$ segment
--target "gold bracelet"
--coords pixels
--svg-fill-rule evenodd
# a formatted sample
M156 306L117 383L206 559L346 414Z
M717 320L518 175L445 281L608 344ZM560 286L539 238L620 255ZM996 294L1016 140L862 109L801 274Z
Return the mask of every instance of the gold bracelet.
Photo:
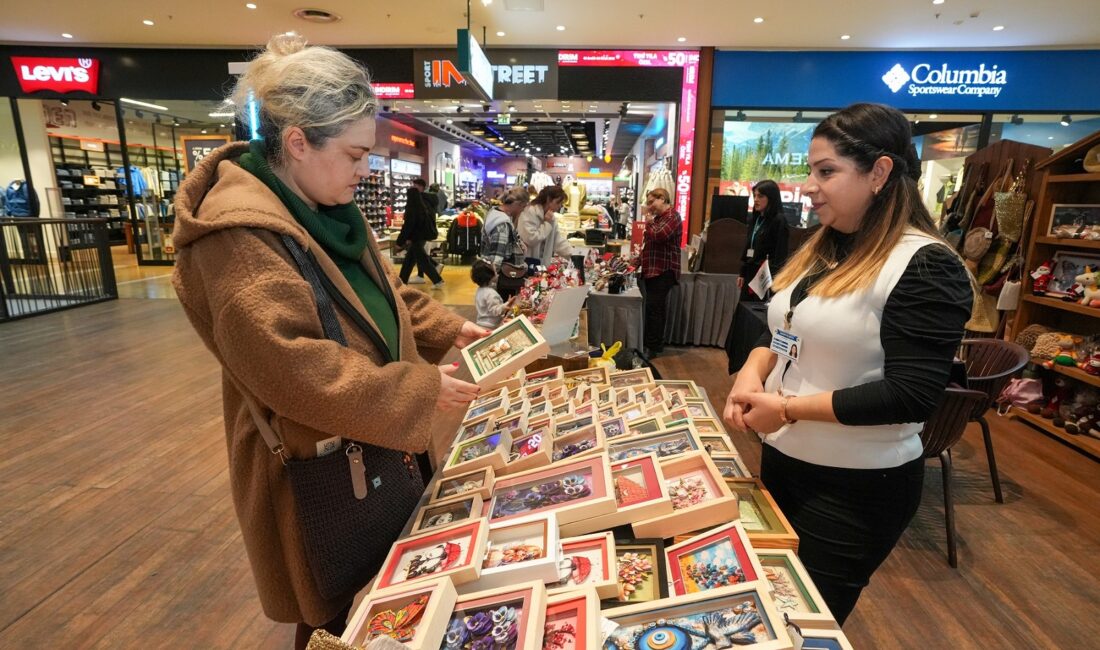
M791 396L783 396L781 401L780 410L780 416L783 423L788 425L797 422L797 420L789 418L787 410L789 400L791 399Z

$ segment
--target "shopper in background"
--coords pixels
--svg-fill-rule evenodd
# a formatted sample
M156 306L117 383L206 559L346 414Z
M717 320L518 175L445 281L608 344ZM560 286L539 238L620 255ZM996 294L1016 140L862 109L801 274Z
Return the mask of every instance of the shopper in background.
M515 225L520 215L527 206L529 197L525 188L512 188L502 195L500 207L495 206L487 213L482 244L482 257L491 263L497 273L497 290L502 299L506 300L517 293L523 284L522 275L512 277L520 273L520 269L526 269L525 257L526 247L518 237Z
M298 624L297 646L302 648L315 626L339 634L355 592L337 598L322 596L310 565L284 460L264 443L249 405L275 423L289 458L303 460L317 456L319 444L336 437L413 454L428 449L434 409L461 409L478 394L478 387L451 377L457 366L433 366L453 346L462 347L489 333L451 312L421 292L403 285L381 254L352 198L360 178L368 174L367 154L374 146L377 103L367 72L345 54L326 47L308 47L300 36L284 35L273 38L237 82L234 97L241 110L252 96L259 106L259 131L264 140L226 145L209 154L178 188L174 285L189 320L220 363L232 493L263 610L274 621ZM326 337L313 292L290 253L289 240L313 257L323 278L360 319L337 307L337 320L347 340L346 346ZM377 539L383 550L395 540Z
M641 259L640 273L642 278L640 285L644 298L645 319L644 324L644 337L647 356L654 356L663 352L668 293L679 281L681 257L682 219L673 208L669 192L661 187L650 191L646 197L646 208L650 216L645 229Z
M741 254L742 265L738 285L741 290L741 300L761 300L764 296L757 296L748 286L766 259L773 277L779 273L786 261L788 254L788 233L786 221L782 215L782 201L778 185L773 180L762 180L753 187L753 219L749 227L749 237Z
M528 261L534 264L547 264L555 256L570 258L572 253L572 247L558 226L556 216L566 198L564 190L559 185L550 185L543 188L534 200L521 213L518 220L517 229L520 238L526 246Z
M723 415L732 427L764 436L761 478L801 538L799 554L837 621L843 624L874 571L889 554L919 506L924 469L920 431L946 386L955 352L971 312L971 281L961 261L939 236L916 188L921 166L911 142L911 129L905 114L883 105L856 104L828 117L815 128L809 151L810 174L802 189L820 217L822 229L790 259L775 281L768 317L770 331L786 333L761 342L738 373Z
M628 201L624 201L617 197L612 199L613 215L616 220L615 229L617 238L622 239L627 239L632 213L631 207Z
M448 196L442 187L437 183L433 183L429 189L430 192L438 197L438 204L437 208L439 214L443 214L449 206Z
M400 277L403 282L408 283L414 265L419 273L426 274L433 283L433 288L442 288L444 281L427 253L426 246L439 236L435 221L434 211L426 205L424 190L426 183L417 177L408 188L403 222L397 241L405 250L405 257L400 272Z
M514 295L507 302L503 301L495 288L496 273L492 264L485 260L478 259L474 261L471 270L471 278L478 287L475 296L475 304L477 311L477 324L490 329L494 329L499 326L504 316L514 300Z

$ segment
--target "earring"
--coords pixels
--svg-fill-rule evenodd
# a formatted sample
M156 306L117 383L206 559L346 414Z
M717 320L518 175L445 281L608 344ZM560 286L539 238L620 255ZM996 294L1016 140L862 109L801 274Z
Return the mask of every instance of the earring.
M881 189L881 187L876 187L874 188L873 189L873 194L877 196L879 193Z

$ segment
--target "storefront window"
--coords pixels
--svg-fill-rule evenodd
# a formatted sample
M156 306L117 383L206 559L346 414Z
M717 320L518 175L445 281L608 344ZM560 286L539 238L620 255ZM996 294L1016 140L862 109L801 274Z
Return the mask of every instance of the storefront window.
M1077 141L1100 130L1100 115L1092 114L1071 114L1067 115L1047 114L994 114L990 143L1002 140L1010 140L1050 148L1056 152Z
M923 114L909 114L914 134L913 143L921 164L922 175L918 186L921 192L922 201L934 219L938 220L941 215L944 201L955 191L961 181L960 175L966 157L978 151L982 116L978 114Z
M7 98L0 98L0 202L6 189L19 187L26 179L20 149L17 138L10 102ZM0 205L0 216L5 216L9 214L6 207ZM21 211L20 207L15 211Z

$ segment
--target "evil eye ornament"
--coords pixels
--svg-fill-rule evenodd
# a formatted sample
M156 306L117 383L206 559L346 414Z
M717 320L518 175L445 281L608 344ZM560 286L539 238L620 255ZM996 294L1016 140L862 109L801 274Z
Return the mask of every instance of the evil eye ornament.
M711 641L708 637L692 630L663 620L659 620L636 633L632 642L633 650L699 650L707 645Z

